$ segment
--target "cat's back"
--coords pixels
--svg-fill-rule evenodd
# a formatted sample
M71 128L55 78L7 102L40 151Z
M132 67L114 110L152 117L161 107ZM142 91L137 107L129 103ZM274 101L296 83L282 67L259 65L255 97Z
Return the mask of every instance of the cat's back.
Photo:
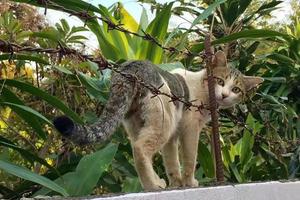
M144 81L151 84L157 85L162 83L161 80L159 71L159 67L149 61L145 60L146 61L136 60L133 61L129 61L122 63L119 69L124 73L130 74L134 77L136 77L140 80Z

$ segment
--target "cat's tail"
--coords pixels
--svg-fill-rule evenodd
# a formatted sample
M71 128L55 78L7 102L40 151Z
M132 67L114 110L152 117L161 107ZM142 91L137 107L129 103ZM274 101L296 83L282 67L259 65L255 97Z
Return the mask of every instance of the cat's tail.
M69 118L65 116L58 117L54 119L53 123L57 130L65 137L70 139L74 142L81 145L93 143L98 142L102 142L110 138L124 117L126 113L129 109L133 99L136 94L136 89L134 83L127 80L122 76L118 74L114 74L112 77L110 95L107 103L98 121L90 125L79 125L75 123Z

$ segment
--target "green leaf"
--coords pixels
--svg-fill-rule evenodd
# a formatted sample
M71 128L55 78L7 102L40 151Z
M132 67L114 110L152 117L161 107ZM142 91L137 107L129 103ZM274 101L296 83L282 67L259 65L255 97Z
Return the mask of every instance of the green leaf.
M88 31L88 29L84 27L72 27L71 32L70 30L70 34L73 34L79 32Z
M44 60L41 56L35 55L34 55L15 53L11 55L12 54L10 54L5 53L0 55L0 60L10 60L8 59L16 60L23 60L32 61L43 64L48 65L49 63L48 61Z
M37 117L34 116L27 112L22 110L23 109L15 109L15 107L11 107L14 112L20 116L23 120L27 122L29 126L33 128L36 132L42 139L46 139L46 135L47 136L42 127L41 124L37 118ZM2 93L0 99L7 102L14 103L16 104L25 106L25 105L15 94L5 87L2 88Z
M120 21L124 28L130 31L137 32L138 30L139 25L138 25L136 21L124 7L120 2L118 2L117 11L119 12L120 16Z
M88 38L84 36L80 35L75 35L70 37L69 37L67 41L67 42L71 43L73 41L83 40L87 40Z
M241 144L241 148L240 161L242 166L245 166L247 162L251 159L252 153L252 149L254 142L254 135L253 135L247 130L245 130L242 139Z
M69 195L66 190L54 182L47 178L39 175L39 174L34 173L26 168L15 165L6 161L0 160L0 168L5 171L9 173L19 177L23 179L31 181L37 183L46 187L63 195L64 196L69 196Z
M36 111L31 108L27 106L16 104L8 102L0 102L0 105L6 105L12 108L13 109L19 109L23 111L27 112L32 115L38 118L39 119L40 119L49 124L52 125L52 122L50 121L45 117Z
M238 39L251 38L253 39L258 38L270 38L279 37L283 38L287 40L290 40L290 36L286 34L275 31L268 30L262 29L255 29L251 30L246 30L231 34L232 35L225 36L219 39L212 41L212 45L222 44L234 41ZM199 52L203 50L204 48L204 43L200 43L193 46L192 49L193 52Z
M89 95L91 95L91 97L95 98L100 101L104 103L106 102L107 96L108 91L109 91L107 82L109 78L109 74L108 72L104 73L105 76L100 77L102 78L97 78L91 77L80 72L78 72L78 76L81 82L86 88L88 92Z
M69 1L61 0L53 0L54 3L68 9L75 11L84 11L88 10L92 12L99 12L99 9L93 5L84 1L80 0L67 0ZM15 2L20 2L29 4L40 7L45 7L46 5L48 9L49 8L54 9L52 5L51 4L47 4L47 5L39 3L35 1L29 0L12 0ZM56 9L54 10L58 10L60 9Z
M214 3L210 4L208 8L203 11L205 12L200 13L202 14L198 16L193 22L190 28L190 29L200 22L201 21L205 19L212 14L217 7L221 4L225 2L227 0L216 0Z
M68 33L70 31L70 27L68 23L65 19L61 19L60 21L62 25L65 32Z
M269 3L265 3L259 8L257 8L259 9L255 12L258 13L264 10L268 9L273 8L279 4L283 2L284 1L275 1L277 0L273 1Z
M264 77L265 82L266 81L269 81L275 83L286 83L287 81L285 77Z
M59 109L78 123L83 124L83 122L79 116L74 112L66 106L58 99L56 97L52 96L45 92L29 84L15 80L7 79L3 79L5 80L0 80L0 84L6 84L4 85L15 87L21 90L22 91L24 91L41 98L46 101L53 106Z
M118 147L117 145L111 143L103 149L102 149L92 154L84 156L80 161L77 167L75 172L70 172L55 180L57 184L64 186L68 192L72 196L82 196L90 194L97 183L102 174L108 167L111 163L114 157ZM50 192L47 188L43 188L34 195L47 194Z
M62 42L61 40L62 38L61 33L59 31L52 27L50 27L48 28L43 30L39 32L33 32L32 35L33 37L37 37L46 39L51 40L55 42L59 42L58 41Z
M296 61L291 58L282 54L277 53L273 53L267 56L267 58L269 58L279 62L280 63L290 64L294 64L295 62Z
M164 40L167 32L169 21L171 14L171 10L173 3L171 3L162 8L162 9L156 16L155 18L150 24L147 28L145 32L150 35L154 38L160 43ZM156 64L158 64L162 62L163 54L163 50L157 45L150 41L147 41L143 40L137 53L137 59L144 60L149 60Z
M247 9L250 4L251 4L252 0L239 0L239 12L238 10L239 15L240 15Z
M138 192L142 191L142 187L141 185L138 177L132 178L127 177L123 183L122 188L122 192L129 193Z
M206 177L213 178L215 177L215 170L213 157L211 153L205 144L200 141L199 140L198 152L198 156L199 162L200 162L206 176Z
M73 75L73 73L69 70L66 68L62 66L58 66L52 65L52 67L61 72L69 75Z
M26 150L17 146L17 145L5 138L1 136L0 137L0 145L6 147L7 147L16 151L19 152L22 157L28 161L33 164L35 161L40 163L41 164L54 171L56 171L57 170L50 165L43 159L32 153L28 150Z
M233 163L232 163L228 166L230 166L230 168L232 171L234 175L234 176L239 183L243 183L244 181L243 177L242 176L239 172L236 165Z

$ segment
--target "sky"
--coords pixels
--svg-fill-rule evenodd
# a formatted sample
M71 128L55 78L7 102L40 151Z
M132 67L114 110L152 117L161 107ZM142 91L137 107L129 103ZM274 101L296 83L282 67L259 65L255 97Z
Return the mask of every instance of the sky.
M154 14L150 10L150 6L146 4L142 5L135 0L86 0L86 2L90 3L96 6L100 4L106 7L110 7L115 3L120 2L124 5L125 9L138 21L142 12L143 6L147 11L148 17L150 22L154 18ZM67 14L61 12L48 9L46 17L51 26L53 25L61 19L65 18L71 26L82 26L83 22L76 17L72 16L71 17ZM287 19L287 16L290 14L291 10L289 3L289 0L284 0L284 3L280 4L280 9L276 10L271 13L274 17L271 22L281 22ZM170 23L169 27L175 27L179 25L179 23L181 27L189 27L190 24L177 17L173 17L170 19ZM97 49L97 43L94 42L96 39L93 33L89 32L84 35L90 39L85 43L92 49ZM173 0L155 0L159 3L165 3L170 2ZM39 10L42 14L44 11L44 9ZM189 18L189 16L185 16L185 18Z

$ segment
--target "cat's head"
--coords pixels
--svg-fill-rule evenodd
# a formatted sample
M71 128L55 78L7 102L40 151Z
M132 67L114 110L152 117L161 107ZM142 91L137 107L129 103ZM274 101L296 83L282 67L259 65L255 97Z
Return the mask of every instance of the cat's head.
M263 78L259 77L251 76L244 76L241 72L234 68L228 67L225 54L221 51L218 51L215 55L213 59L213 74L215 78L216 85L215 90L216 97L218 105L222 108L227 108L232 106L242 101L250 90L256 87L263 82Z

